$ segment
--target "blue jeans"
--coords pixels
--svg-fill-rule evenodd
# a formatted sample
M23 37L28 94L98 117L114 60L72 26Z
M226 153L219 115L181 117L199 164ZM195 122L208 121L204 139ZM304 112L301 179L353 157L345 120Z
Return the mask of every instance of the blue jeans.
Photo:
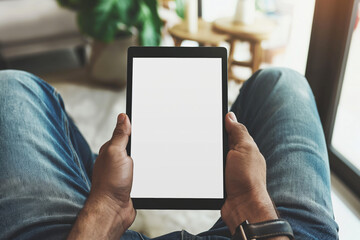
M52 86L35 76L26 72L6 70L0 72L0 220L0 239L65 239L70 231L78 213L82 208L90 190L92 169L95 158L87 143L71 119L66 113L62 99ZM267 161L267 178L268 190L281 216L289 221L297 239L337 239L338 227L334 219L330 194L330 184L328 158L323 132L312 93L305 78L292 70L276 68L257 71L244 85L231 110L237 115L238 120L246 126ZM184 231L173 232L155 239L229 239L230 233L220 218L210 230L194 236ZM120 239L148 239L145 235L128 230Z

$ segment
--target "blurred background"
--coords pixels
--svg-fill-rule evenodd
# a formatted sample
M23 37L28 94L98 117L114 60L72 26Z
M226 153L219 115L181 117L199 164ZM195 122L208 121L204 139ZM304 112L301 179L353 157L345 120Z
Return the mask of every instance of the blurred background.
M54 86L61 93L68 111L84 135L95 153L101 145L110 138L118 113L125 112L126 100L126 82L127 48L134 45L153 46L222 46L227 48L229 59L229 107L233 103L243 82L260 68L278 66L291 68L306 76L314 92L327 141L332 173L332 192L335 217L340 226L340 238L349 239L360 234L360 80L360 30L358 26L360 9L358 0L172 0L120 0L116 1L64 0L0 0L0 69L16 69L28 71L37 75ZM210 228L220 215L219 211L138 211L138 217L131 228L153 237L171 231L183 229L195 234Z

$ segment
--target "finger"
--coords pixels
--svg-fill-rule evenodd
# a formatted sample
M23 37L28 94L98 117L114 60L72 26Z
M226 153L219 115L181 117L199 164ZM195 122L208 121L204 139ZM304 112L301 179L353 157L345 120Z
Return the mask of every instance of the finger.
M225 127L228 134L229 144L229 148L232 149L236 148L237 146L241 146L241 143L245 140L250 137L250 136L245 126L237 121L237 119L234 113L230 112L226 115L225 120Z
M114 145L122 149L125 149L127 145L131 130L130 122L126 114L122 113L118 115L117 119L117 123L115 128L111 139L110 142L111 145Z

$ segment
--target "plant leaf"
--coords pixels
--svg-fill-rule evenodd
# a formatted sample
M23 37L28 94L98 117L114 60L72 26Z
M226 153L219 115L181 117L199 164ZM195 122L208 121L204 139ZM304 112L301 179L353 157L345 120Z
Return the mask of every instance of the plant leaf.
M158 14L156 0L56 0L62 6L77 11L77 19L79 27L82 33L100 41L108 43L114 40L116 36L129 33L129 29L134 26L138 28L140 44L146 46L155 45L159 45L161 37L161 21Z
M157 0L140 0L140 9L138 21L136 26L139 30L139 36L140 44L144 46L157 46L160 44L161 36L161 21L158 13L157 6Z
M185 5L185 0L175 0L176 4L176 12L179 17L183 19L184 19Z
M57 0L57 2L60 6L73 10L78 10L83 8L87 8L93 6L95 3L95 1L81 0Z
M137 17L136 15L137 1L127 0L97 0L95 5L93 7L83 8L78 11L78 22L79 26L83 33L103 42L109 42L113 41L116 35L119 31L119 26L129 26L133 25L136 21ZM124 28L123 31L127 31Z

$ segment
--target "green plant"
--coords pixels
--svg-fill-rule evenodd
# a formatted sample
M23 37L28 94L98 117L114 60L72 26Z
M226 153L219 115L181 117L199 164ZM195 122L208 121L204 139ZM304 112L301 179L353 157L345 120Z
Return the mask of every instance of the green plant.
M176 12L179 17L183 19L184 19L185 5L185 0L175 0L176 4Z
M131 28L138 28L140 45L149 46L159 45L161 37L161 21L158 14L156 0L57 0L60 6L73 10L77 12L77 21L81 32L97 40L108 43L114 40L117 36L124 35L129 35L132 33Z

